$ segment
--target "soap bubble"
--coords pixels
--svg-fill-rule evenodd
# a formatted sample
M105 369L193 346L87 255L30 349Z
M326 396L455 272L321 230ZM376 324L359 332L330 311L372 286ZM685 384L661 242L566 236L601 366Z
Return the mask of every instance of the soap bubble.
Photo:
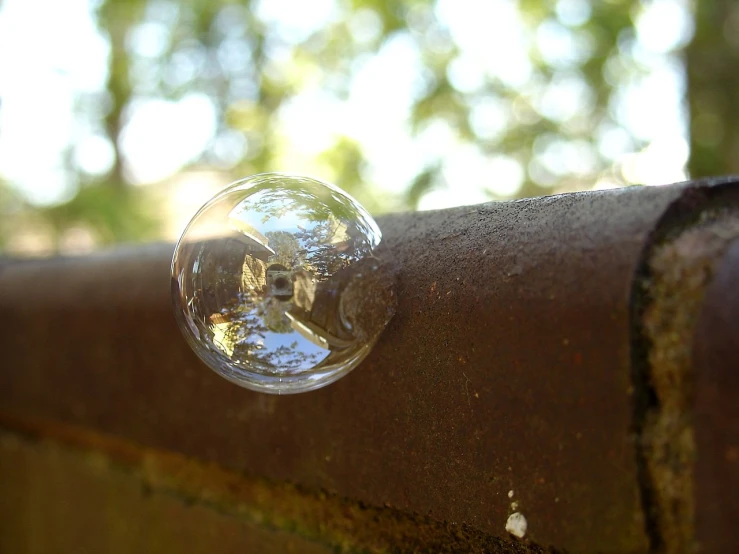
M191 347L208 366L230 381L253 390L277 394L299 393L323 387L351 371L368 353L394 313L395 307L392 272L373 254L381 239L380 229L363 207L337 187L310 178L277 174L258 174L230 185L205 204L190 221L176 247L171 267L173 300L177 321Z

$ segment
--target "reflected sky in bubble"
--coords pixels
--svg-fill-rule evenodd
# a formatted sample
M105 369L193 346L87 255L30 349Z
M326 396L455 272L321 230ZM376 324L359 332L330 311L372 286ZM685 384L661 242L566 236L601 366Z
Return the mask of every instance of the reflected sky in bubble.
M190 346L214 371L237 384L255 390L279 394L301 392L327 385L352 370L365 357L395 311L392 279L374 252L380 241L380 231L373 219L357 202L335 187L312 179L278 174L262 174L240 181L224 189L195 214L176 247L172 265L172 295L176 318Z

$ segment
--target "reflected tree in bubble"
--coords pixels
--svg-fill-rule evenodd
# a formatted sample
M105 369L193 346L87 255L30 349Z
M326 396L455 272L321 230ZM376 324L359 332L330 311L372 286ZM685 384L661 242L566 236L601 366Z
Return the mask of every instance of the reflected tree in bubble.
M172 266L174 310L187 339L201 358L222 375L249 388L271 392L297 392L326 385L352 369L365 356L394 313L393 276L373 253L381 238L376 224L359 204L334 187L311 179L264 173L236 183L212 199L193 219L178 244Z
M222 308L221 313L227 322L220 344L223 350L233 358L248 359L250 366L266 372L278 366L283 374L288 374L293 371L313 367L326 357L326 352L306 352L298 347L298 341L294 340L272 347L265 344L271 335L290 335L293 331L290 320L284 315L284 309L279 302L269 298L257 303L250 294L238 293L238 302L228 308Z

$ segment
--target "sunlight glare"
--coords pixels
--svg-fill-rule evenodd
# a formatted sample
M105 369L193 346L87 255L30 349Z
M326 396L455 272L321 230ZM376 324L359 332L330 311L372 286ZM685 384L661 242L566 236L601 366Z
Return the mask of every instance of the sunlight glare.
M135 101L130 108L130 118L122 133L120 141L121 150L124 156L129 179L136 184L156 182L166 178L188 162L196 159L203 151L215 132L215 108L209 97L199 93L192 93L175 102L157 99Z
M48 2L41 0L4 0L0 6L0 168L0 174L20 189L28 200L37 204L52 204L68 199L73 190L64 166L64 154L74 130L75 98L77 94L96 92L104 86L107 73L106 66L109 47L98 31L89 11L87 0L71 0L63 2Z

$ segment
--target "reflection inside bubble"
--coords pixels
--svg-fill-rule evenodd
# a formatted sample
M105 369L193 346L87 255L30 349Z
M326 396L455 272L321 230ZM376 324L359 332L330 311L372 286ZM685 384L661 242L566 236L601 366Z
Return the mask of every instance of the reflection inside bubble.
M395 311L391 275L373 253L380 240L380 232L370 215L355 201L336 188L314 180L273 174L259 176L234 184L212 200L195 216L178 244L172 266L175 310L186 337L198 355L222 376L249 388L271 392L300 392L325 385L351 370L366 354Z

